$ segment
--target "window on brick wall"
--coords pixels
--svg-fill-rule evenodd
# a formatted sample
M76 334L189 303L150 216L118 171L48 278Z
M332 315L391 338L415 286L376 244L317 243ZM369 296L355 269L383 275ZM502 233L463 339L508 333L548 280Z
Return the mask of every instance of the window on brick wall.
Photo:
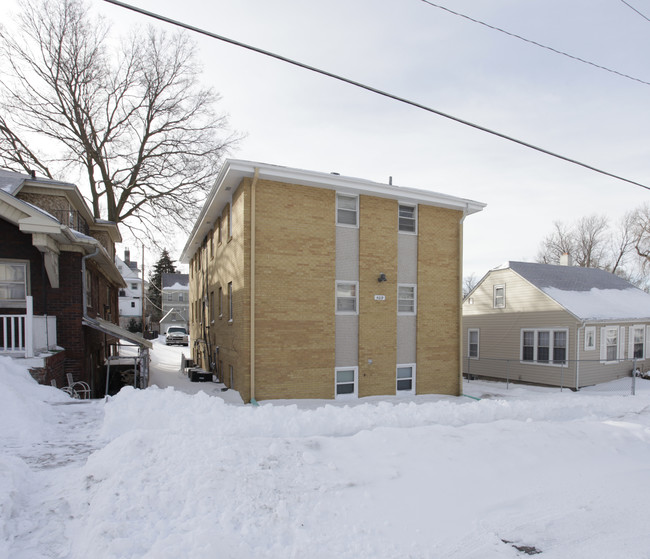
M398 209L398 229L400 232L415 233L416 231L416 208L415 206L399 204Z
M223 292L222 287L218 287L218 315L219 319L221 319L223 315Z
M403 364L397 365L396 380L396 394L415 394L415 364Z
M358 314L358 282L336 281L336 314Z
M0 300L3 306L23 306L25 302L29 286L29 266L28 262L12 261L0 261Z
M349 195L337 194L337 224L352 227L358 227L358 197Z
M416 314L416 286L412 284L398 284L398 315L412 315Z
M358 367L340 367L335 369L335 399L356 398L358 393L357 383L358 375Z
M228 294L229 316L229 321L232 322L233 320L233 289L232 282L228 282Z

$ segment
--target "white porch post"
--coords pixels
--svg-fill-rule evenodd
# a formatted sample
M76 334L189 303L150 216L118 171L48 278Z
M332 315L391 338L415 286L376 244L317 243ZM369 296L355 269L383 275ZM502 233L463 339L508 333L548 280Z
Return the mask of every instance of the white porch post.
M33 329L33 296L26 296L26 306L25 329L25 357L30 358L34 356L33 343L34 342L33 337L34 336Z

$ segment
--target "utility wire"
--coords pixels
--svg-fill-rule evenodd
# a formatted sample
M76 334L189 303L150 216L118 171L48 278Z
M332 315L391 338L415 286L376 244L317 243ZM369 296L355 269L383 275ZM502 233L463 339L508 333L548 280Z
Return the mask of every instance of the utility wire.
M419 0L428 5L443 10L449 13L468 20L525 42L539 47L580 62L617 75L649 86L650 82L629 75L584 59L554 48L526 38L519 35L489 24L461 13L452 10L444 6L434 3L429 0ZM620 0L631 8L634 9L623 0Z
M621 0L621 2L627 6L639 15L645 19L650 22L650 18L649 18L642 13L630 4L624 0Z
M423 110L501 138L556 158L582 167L615 179L619 180L650 190L650 186L622 177L568 157L534 145L480 125L443 112L416 102L378 89L373 87L306 64L266 50L195 27L161 15L125 3L118 0L104 0L104 1L167 23L240 47L337 80L388 98Z

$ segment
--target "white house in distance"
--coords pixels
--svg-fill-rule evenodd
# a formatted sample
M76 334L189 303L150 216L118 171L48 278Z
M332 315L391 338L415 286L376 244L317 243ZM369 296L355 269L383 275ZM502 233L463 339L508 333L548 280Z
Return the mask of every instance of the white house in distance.
M123 260L116 255L115 260L116 265L126 284L125 288L120 289L119 294L119 319L121 327L126 328L132 319L139 323L142 319L143 309L143 290L141 272L136 262L130 260L130 251L127 247L124 252L124 258Z
M189 331L189 274L175 273L164 273L161 275L162 297L162 311L163 315L160 321L160 332L164 333L169 326L183 326Z
M604 270L571 266L567 259L565 265L552 265L524 262L511 262L489 271L463 301L463 324L464 346L463 372L470 375L577 389L631 375L633 367L646 372L650 367L650 295L621 278Z

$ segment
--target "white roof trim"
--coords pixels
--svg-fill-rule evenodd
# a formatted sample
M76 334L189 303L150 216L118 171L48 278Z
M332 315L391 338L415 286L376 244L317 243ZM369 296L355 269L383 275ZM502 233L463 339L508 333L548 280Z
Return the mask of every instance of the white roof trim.
M365 194L394 199L406 203L431 205L463 211L466 216L480 211L487 205L480 202L426 190L384 184L362 179L335 174L300 169L244 160L229 159L223 165L200 213L181 255L181 262L187 263L212 227L212 223L244 177L253 177L258 169L258 178L268 180L335 190L339 192L356 195Z

